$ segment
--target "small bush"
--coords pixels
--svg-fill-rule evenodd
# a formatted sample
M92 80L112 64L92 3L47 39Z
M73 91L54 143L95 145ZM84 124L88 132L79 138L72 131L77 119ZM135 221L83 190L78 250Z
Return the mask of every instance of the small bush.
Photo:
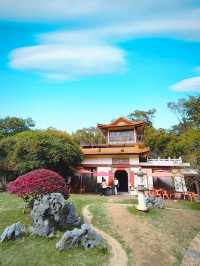
M68 196L68 188L65 182L64 178L55 172L47 169L39 169L37 170L31 171L25 174L26 175L19 176L16 180L9 183L8 186L8 192L13 193L22 198L27 202L38 197L43 195L49 193L57 192L62 194L66 199Z

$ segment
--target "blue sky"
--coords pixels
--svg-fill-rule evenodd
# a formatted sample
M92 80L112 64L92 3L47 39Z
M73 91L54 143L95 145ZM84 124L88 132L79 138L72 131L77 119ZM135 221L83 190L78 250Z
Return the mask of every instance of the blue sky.
M155 126L168 128L176 122L176 118L167 107L167 103L189 95L200 94L200 2L191 0L170 1L96 0L91 1L75 0L59 0L55 1L45 0L0 0L0 72L1 96L0 117L8 116L32 117L35 121L38 128L54 127L71 132L83 127L94 126L98 123L105 123L119 116L124 116L136 109L146 110L154 107L158 110L155 120Z

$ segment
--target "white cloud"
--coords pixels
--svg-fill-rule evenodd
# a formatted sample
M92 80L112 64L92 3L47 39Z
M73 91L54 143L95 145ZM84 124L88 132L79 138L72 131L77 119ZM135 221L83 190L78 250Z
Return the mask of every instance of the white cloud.
M87 43L96 42L126 40L126 39L135 38L146 36L165 36L174 38L194 40L200 40L200 10L196 11L194 15L187 15L185 14L175 19L167 18L169 19L158 19L140 20L136 21L132 20L116 24L111 24L104 26L93 28L70 31L60 31L49 33L43 34L39 36L39 40L43 42L64 43L72 43L82 42Z
M61 80L75 78L82 76L86 76L99 74L103 74L117 72L122 69L125 64L124 56L124 52L118 48L106 45L87 46L83 46L77 45L78 46L62 45L36 45L38 46L26 47L17 49L12 52L10 56L11 60L10 64L12 68L18 69L35 70L45 75L47 78L52 79Z
M181 93L181 91L185 92L183 91L190 92L188 91L195 92L200 92L200 76L195 76L197 77L193 77L191 78L185 79L171 86L171 90L172 89L176 91L180 91Z
M149 0L100 0L0 0L0 18L5 19L33 21L65 21L71 19L83 17L103 17L108 19L133 17L150 15L148 13L157 14L163 14L167 12L171 15L178 10L183 10L188 8L192 8L196 7L197 0L189 0L191 1L183 0L171 0L167 1Z
M117 42L142 37L163 36L182 39L200 41L200 9L196 6L197 0L178 0L174 1L140 0L92 0L94 1L78 0L0 0L0 19L7 19L31 21L48 21L52 22L59 21L67 21L74 19L79 22L86 18L88 25L87 29L80 26L77 30L57 31L44 34L37 36L38 45L30 47L25 47L19 48L11 52L10 59L10 66L16 69L33 70L43 74L46 78L51 79L62 80L84 76L117 72L123 68L125 64L125 52L121 49L117 47Z

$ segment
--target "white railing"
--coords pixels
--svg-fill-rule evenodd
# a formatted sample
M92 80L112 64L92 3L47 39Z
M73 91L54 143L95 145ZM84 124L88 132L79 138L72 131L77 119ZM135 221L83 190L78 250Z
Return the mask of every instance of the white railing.
M173 159L169 157L169 158L164 159L160 158L154 159L147 159L147 163L154 165L154 164L159 165L173 165L182 164L183 162L181 157L176 159Z
M168 157L169 158L164 158L164 159L159 157L156 159L148 159L149 162L153 161L151 162L155 161L157 162L158 161L165 161L170 162L168 161L173 162L178 162L182 163L182 158L180 157L175 159Z

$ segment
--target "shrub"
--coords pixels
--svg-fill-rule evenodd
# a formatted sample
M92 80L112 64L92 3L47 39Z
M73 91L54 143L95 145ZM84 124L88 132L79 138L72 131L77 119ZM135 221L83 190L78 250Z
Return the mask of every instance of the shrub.
M26 175L19 176L16 180L9 183L8 186L8 191L15 194L20 197L26 202L39 197L45 194L50 193L57 192L62 194L66 199L68 196L68 188L63 177L51 170L45 169L39 169L37 170L31 171L25 174Z

